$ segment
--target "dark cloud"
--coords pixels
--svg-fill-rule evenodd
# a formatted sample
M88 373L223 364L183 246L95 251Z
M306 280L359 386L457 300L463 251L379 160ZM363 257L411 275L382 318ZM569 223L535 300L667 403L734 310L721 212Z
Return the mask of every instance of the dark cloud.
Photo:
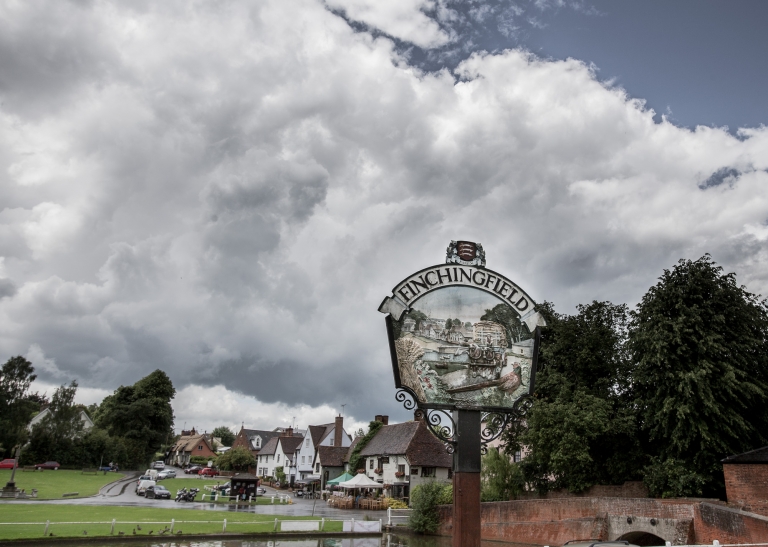
M689 130L653 121L653 114L621 91L599 83L592 68L576 60L546 62L520 50L468 56L455 71L426 72L410 64L398 42L355 30L317 1L245 3L232 0L215 9L183 3L125 5L93 2L54 8L62 29L55 39L63 65L45 77L45 53L23 51L25 44L43 48L35 16L51 19L42 3L20 3L10 37L3 37L5 70L4 104L0 105L0 295L0 353L31 355L51 386L75 376L93 394L102 394L162 367L171 376L191 414L194 401L210 394L232 422L282 420L287 412L334 414L345 403L348 417L364 422L381 412L403 420L411 416L395 402L389 351L378 305L396 282L424 266L442 262L450 239L482 241L490 267L513 278L535 299L554 301L563 312L596 298L635 303L666 266L710 252L756 292L765 292L766 186L768 130L746 129L737 139L720 129ZM462 3L400 1L392 12L416 16L381 21L450 49L465 19L487 23L499 16L501 3ZM253 415L234 418L245 397L262 402L248 406ZM703 175L714 181L704 193L696 187ZM23 92L41 82L46 91Z

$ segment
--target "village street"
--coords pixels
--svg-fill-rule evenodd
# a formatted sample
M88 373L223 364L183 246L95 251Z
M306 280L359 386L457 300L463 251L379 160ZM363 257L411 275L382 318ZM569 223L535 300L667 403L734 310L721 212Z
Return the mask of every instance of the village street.
M77 505L152 507L182 509L193 509L232 512L247 512L279 516L313 516L336 520L363 519L386 521L387 515L386 511L354 510L346 510L329 507L325 501L291 497L291 504L280 504L277 496L290 492L276 490L268 486L264 498L268 499L275 495L275 505L243 505L215 503L199 501L188 503L171 500L150 499L134 494L135 486L139 473L132 473L117 481L104 486L98 494L90 497L55 500L30 500L6 501L6 503ZM173 479L168 479L162 482L171 492L174 497L177 490L173 487ZM175 469L179 477L184 477L183 470L177 468L167 467L167 469ZM202 494L198 494L199 500Z

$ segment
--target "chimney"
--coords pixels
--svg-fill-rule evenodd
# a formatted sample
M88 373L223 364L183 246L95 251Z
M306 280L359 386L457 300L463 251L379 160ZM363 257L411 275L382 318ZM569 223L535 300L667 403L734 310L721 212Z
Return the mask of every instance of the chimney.
M418 410L414 411L414 421L418 422L420 421L424 421L424 417L423 412L417 409Z
M384 425L388 425L388 416L386 415L376 415L375 417L375 421L380 422Z
M343 417L340 415L335 418L334 442L334 446L338 447L342 446L343 424Z
M283 436L288 437L292 437L293 435L293 428L291 427L287 427L289 428L285 428Z

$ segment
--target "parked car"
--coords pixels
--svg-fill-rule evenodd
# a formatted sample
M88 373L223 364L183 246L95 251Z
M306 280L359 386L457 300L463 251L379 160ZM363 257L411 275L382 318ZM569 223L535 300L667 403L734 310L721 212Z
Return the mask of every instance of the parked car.
M59 462L53 461L47 461L45 462L40 464L36 464L34 467L38 470L43 469L48 469L57 470L60 466Z
M170 499L171 495L169 490L167 490L164 486L160 485L156 485L154 486L150 486L146 488L145 495L147 499Z
M157 476L157 480L162 480L170 478L176 478L176 474L175 470L165 470L160 472L159 472Z
M135 493L140 496L144 495L148 487L152 486L156 486L156 482L152 480L143 480L139 482L139 483L136 489Z
M256 491L257 495L265 495L266 493L266 489L263 487L257 487Z
M209 467L208 467L201 469L198 473L198 475L203 476L209 476L213 477L217 475L217 471L213 468Z
M13 459L3 459L0 463L0 469L12 469L15 465L17 460Z
M185 471L186 474L198 474L202 467L195 465L188 467Z
M155 461L152 466L154 470L155 469L157 470L161 470L165 469L165 463L162 461Z
M153 480L151 476L149 475L143 475L139 477L137 481L137 488L142 481L147 480Z

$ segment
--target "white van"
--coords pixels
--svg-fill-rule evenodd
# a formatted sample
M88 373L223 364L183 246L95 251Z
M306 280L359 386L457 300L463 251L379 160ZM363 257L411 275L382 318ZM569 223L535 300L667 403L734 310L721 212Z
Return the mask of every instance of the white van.
M153 480L141 480L136 489L136 494L140 496L145 495L145 494L147 487L156 485L156 482Z
M143 475L148 476L150 476L152 480L156 481L157 479L158 471L154 469L147 469Z

